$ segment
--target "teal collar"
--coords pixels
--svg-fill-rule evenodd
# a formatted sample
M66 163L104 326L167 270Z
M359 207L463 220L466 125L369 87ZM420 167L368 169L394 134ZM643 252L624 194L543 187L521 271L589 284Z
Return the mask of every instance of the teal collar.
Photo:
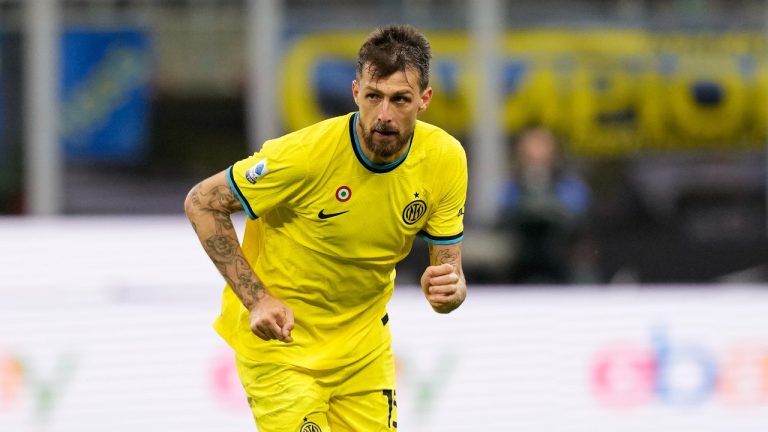
M356 130L356 126L360 112L355 112L353 116L350 117L349 128L353 150L359 162L369 170L376 173L383 173L391 171L401 164L409 154L413 139L413 134L411 137L406 151L401 157L394 161L386 164L379 164L374 162L367 158L362 150Z

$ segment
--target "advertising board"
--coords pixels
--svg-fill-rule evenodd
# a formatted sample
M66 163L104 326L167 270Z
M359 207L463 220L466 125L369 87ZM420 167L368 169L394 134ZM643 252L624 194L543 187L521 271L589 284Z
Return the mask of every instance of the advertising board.
M430 309L417 286L399 285L388 310L397 365L398 430L422 432L484 430L567 431L764 431L768 420L768 294L763 286L628 286L565 288L497 286L471 286L466 303L454 313L439 316ZM0 219L0 253L5 259L0 271L0 430L46 432L105 430L116 431L168 431L253 430L252 420L235 372L232 353L210 327L219 310L218 298L223 284L205 258L185 220L176 217L136 219L96 218L52 220ZM28 241L32 232L49 241L45 248Z

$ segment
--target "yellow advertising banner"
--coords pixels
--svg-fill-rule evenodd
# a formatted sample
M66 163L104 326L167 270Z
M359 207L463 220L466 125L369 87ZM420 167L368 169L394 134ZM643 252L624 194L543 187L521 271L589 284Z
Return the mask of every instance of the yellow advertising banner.
M768 109L768 63L766 59L766 37L760 33L735 32L701 33L669 33L621 29L568 29L564 28L508 32L503 36L499 91L503 95L502 124L506 134L513 134L528 125L539 124L552 128L563 140L572 154L594 157L607 157L643 152L661 152L695 150L721 150L736 151L762 148L767 137ZM287 51L282 66L282 118L286 127L291 130L303 127L325 118L354 110L351 92L357 48L366 35L361 33L320 33L297 38ZM460 137L468 134L474 111L474 92L480 78L472 61L470 41L467 33L428 33L434 51L430 84L435 90L434 100L421 119L441 126Z

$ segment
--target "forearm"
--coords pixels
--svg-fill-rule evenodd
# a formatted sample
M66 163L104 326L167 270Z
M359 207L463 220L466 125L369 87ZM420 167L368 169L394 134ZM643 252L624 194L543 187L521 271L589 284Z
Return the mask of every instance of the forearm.
M263 285L253 271L245 258L232 222L231 213L241 208L239 203L226 186L222 186L208 179L202 182L193 188L189 193L185 201L185 212L196 234L206 253L246 308L252 309L266 293Z

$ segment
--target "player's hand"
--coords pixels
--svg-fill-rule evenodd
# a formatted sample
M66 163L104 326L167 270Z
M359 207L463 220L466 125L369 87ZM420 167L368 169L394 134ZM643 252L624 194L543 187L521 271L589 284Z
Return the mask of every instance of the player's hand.
M253 333L258 337L266 341L275 339L286 343L293 342L291 332L294 326L294 316L292 310L282 302L271 295L267 294L260 299L250 311L250 327Z
M434 310L439 313L447 313L457 308L464 300L466 296L466 289L461 277L457 272L454 266L448 263L437 266L428 266L421 277L421 287L428 301Z

